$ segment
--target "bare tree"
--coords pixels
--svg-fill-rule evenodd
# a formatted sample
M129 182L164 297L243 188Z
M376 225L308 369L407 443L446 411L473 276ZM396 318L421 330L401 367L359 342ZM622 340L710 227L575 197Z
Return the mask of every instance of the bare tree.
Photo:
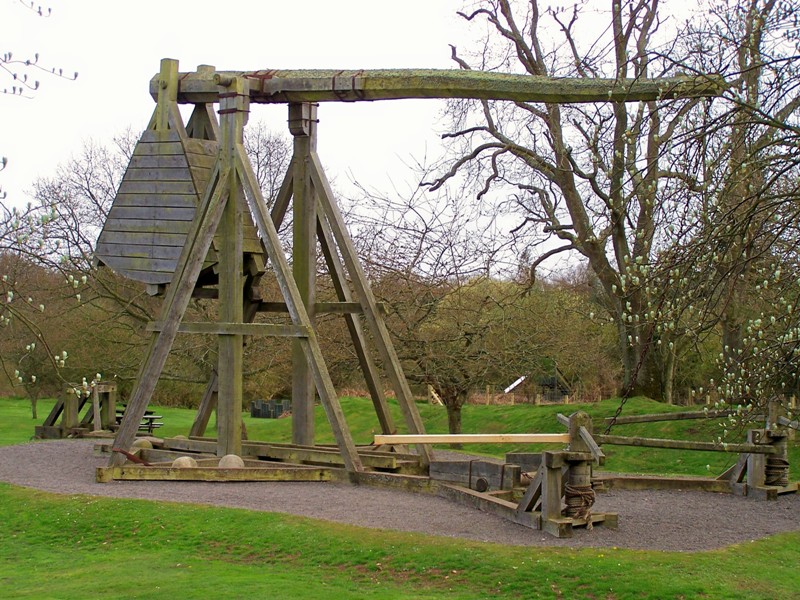
M539 237L540 253L530 264L531 275L545 261L560 253L577 253L585 258L602 288L605 308L617 328L618 343L623 365L625 394L648 387L649 376L644 356L652 338L645 320L653 305L646 283L656 247L658 229L666 222L665 207L672 190L685 184L685 177L669 153L678 124L699 103L698 99L669 102L610 103L579 106L536 103L508 103L484 101L458 101L450 104L452 131L445 135L454 157L448 169L430 185L434 190L450 179L461 175L477 182L478 197L505 193L507 210L523 217L522 227L532 228ZM453 47L453 60L462 68L500 69L524 72L536 76L568 77L656 78L676 73L675 65L653 53L657 41L665 38L659 0L646 0L630 3L611 2L610 10L600 10L597 4L581 3L571 10L543 8L538 1L492 0L460 13L468 23L484 23L488 33L476 51L463 56ZM596 26L599 17L603 19L601 36L587 41L586 21Z
M36 79L37 75L42 75L71 80L75 80L78 76L77 72L71 73L65 73L63 67L45 66L39 62L40 56L36 52L32 56L16 57L12 51L6 51L0 57L0 76L5 76L1 93L11 95L30 98L32 93L39 89L40 81ZM18 5L31 16L46 18L51 17L52 9L48 7L43 7L32 2L26 2L22 0L18 0Z
M105 378L114 376L124 385L135 377L147 339L144 328L157 314L160 300L147 294L143 285L120 276L109 269L96 267L93 255L96 240L110 209L138 136L128 130L106 145L90 141L85 143L74 158L59 167L52 176L38 179L33 186L34 201L23 211L7 211L6 216L6 237L0 236L1 249L55 276L57 290L47 292L47 306L58 297L61 309L77 313L71 324L76 331L70 338L71 344L80 344L80 348L68 348L69 362L62 365L61 346L55 350L50 365L62 380L81 379L84 375L78 369L102 372ZM199 336L183 336L176 345L164 379L182 382L205 383L216 364L216 347L212 340ZM275 185L288 162L290 143L258 125L249 143L267 192L274 195ZM33 340L39 349L48 347L47 340L55 333L40 326L48 316L29 312L26 297L44 298L44 289L22 288L14 278L6 277L0 289L10 298L3 306L3 319L20 320L28 317ZM214 305L208 300L195 300L190 309L198 316L214 318ZM37 381L44 381L46 373L36 373ZM251 344L250 353L254 352L258 344ZM83 352L83 348L94 349L95 353Z
M353 203L350 215L376 296L385 304L387 323L409 381L433 389L446 407L450 432L460 433L462 408L470 396L488 386L501 390L522 374L534 381L541 375L552 373L553 360L563 365L570 374L580 375L607 362L585 346L594 339L599 353L609 350L601 341L603 324L588 320L586 290L573 293L565 285L537 284L516 281L513 276L521 240L505 231L494 210L465 198L452 184L437 194L424 193L424 188L390 195L366 194Z

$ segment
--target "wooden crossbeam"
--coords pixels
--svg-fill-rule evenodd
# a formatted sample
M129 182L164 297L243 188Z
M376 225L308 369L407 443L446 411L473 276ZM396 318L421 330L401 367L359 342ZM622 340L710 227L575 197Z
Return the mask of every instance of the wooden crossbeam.
M258 323L187 322L182 322L177 329L179 333L226 335L239 335L285 337L294 337L299 338L308 337L309 328L301 326L289 325L278 325ZM159 332L166 326L162 321L148 323L146 331Z
M642 79L556 78L478 71L422 69L371 70L274 70L213 72L207 69L198 72L180 73L177 101L181 103L197 103L216 102L219 90L218 83L241 77L250 80L250 100L255 103L348 102L419 98L468 98L530 102L573 103L617 101L636 101L694 97L719 96L726 86L724 79L717 75L682 76L650 80ZM159 75L150 80L151 95L156 99L159 92Z
M569 443L570 439L569 434L548 433L540 433L536 434L428 434L424 435L412 434L388 435L374 435L374 445L395 444L438 444L469 443L508 443L519 444L542 443Z

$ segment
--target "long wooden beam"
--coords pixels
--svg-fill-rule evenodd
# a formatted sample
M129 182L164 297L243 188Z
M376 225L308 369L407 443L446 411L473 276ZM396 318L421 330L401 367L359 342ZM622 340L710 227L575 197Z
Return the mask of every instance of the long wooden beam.
M631 437L612 435L594 435L595 441L599 444L619 445L671 449L743 453L766 454L775 454L777 451L775 447L765 444L743 443L726 443L720 444L712 442L635 437Z
M374 445L395 444L442 444L467 443L569 443L570 439L569 434L548 433L540 433L536 434L411 434L389 435L374 435Z
M181 103L208 103L217 101L220 84L241 76L250 80L250 101L255 103L348 102L420 98L469 98L526 102L576 103L615 101L634 101L713 96L719 96L727 85L722 77L717 75L683 76L650 80L639 79L557 78L479 71L432 69L356 70L272 70L215 72L208 67L195 72L180 72L177 100ZM150 94L156 99L159 89L159 75L150 81Z
M616 418L610 417L603 419L607 424L612 422L616 425L657 422L677 420L688 420L726 417L737 413L735 410L707 410L705 411L690 411L667 413L648 414L621 416Z

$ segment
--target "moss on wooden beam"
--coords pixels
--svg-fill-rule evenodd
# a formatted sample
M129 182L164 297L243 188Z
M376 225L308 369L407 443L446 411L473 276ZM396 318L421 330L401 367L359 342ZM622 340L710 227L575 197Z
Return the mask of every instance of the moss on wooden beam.
M634 101L713 96L719 96L728 84L719 75L681 76L654 80L565 78L553 78L479 71L420 69L371 70L276 70L215 72L207 68L198 71L179 74L178 103L216 102L220 82L225 83L235 77L246 77L250 83L250 101L256 103L318 102L348 102L421 98L468 98L530 102L575 103L615 101ZM159 82L157 74L150 82L151 95L157 96Z

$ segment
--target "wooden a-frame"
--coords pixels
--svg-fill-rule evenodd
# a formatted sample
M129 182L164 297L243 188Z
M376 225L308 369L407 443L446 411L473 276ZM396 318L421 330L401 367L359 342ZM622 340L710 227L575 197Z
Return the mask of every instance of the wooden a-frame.
M270 215L241 142L249 104L248 79L236 77L219 79L220 148L162 305L159 321L149 326L153 333L148 353L141 367L125 415L115 438L114 448L129 450L177 333L211 333L219 335L219 365L206 390L191 433L202 432L216 403L218 427L217 455L241 454L242 348L245 334L294 337L293 427L295 443L313 444L313 413L314 391L319 395L347 471L358 472L364 470L348 428L319 347L313 324L316 257L315 246L319 242L340 303L335 312L343 312L384 434L396 431L383 394L377 369L372 361L357 313L363 312L410 432L424 434L424 428L405 377L316 152L316 105L290 104L290 128L295 138L295 152L273 210ZM260 305L244 295L249 285L243 270L242 226L245 210L251 216L275 274L292 326L278 326L252 323ZM182 320L215 235L219 265L219 323L186 323ZM277 230L290 203L293 198L294 247L292 269L282 250ZM177 61L162 62L163 90L175 89ZM177 114L173 96L159 97L160 113ZM420 460L425 465L430 459L428 448L420 445ZM201 126L214 130L214 118L201 117ZM124 454L114 453L112 467L124 463ZM350 276L355 293L351 292L344 271Z

